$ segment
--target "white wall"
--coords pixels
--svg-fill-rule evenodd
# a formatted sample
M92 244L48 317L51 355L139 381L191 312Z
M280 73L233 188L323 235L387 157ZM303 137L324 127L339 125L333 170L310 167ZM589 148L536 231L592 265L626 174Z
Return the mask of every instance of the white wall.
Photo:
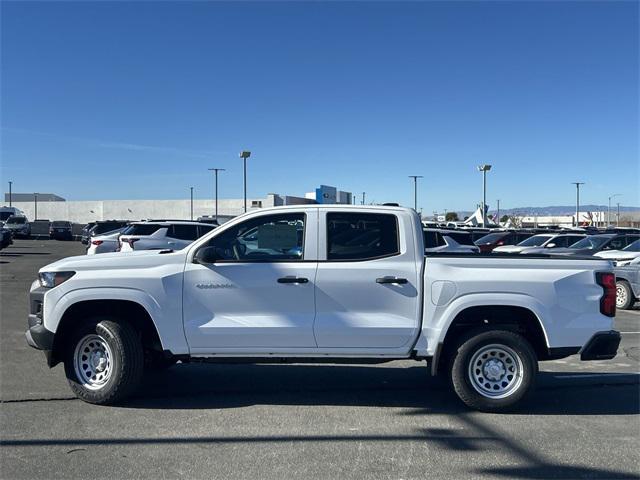
M38 219L59 220L66 220L79 223L86 223L90 221L114 219L123 220L137 220L149 218L190 219L190 199L185 200L122 200L88 201L37 202ZM219 199L218 214L234 216L243 213L243 199ZM205 215L215 215L215 201L211 200L194 199L193 219ZM35 220L35 202L13 202L13 206L23 210L29 220ZM263 207L274 206L275 197L271 195L265 198L247 199L248 210L252 209L251 204L253 200L262 202Z

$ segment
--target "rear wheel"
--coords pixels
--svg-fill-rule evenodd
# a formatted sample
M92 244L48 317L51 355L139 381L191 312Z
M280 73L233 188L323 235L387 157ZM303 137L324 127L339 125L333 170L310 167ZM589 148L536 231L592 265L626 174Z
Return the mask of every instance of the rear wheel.
M97 404L112 404L124 398L135 390L140 382L143 371L143 350L138 334L130 325L115 318L89 320L77 330L67 344L65 362L65 372L71 388L78 397L87 402Z
M616 283L616 308L621 309L630 309L634 301L634 296L629 284L623 280L618 280Z
M467 406L481 411L498 412L508 409L518 403L532 390L537 370L537 362L535 354L529 342L522 336L514 332L503 330L481 331L469 335L462 340L453 355L450 370L451 380L456 394Z

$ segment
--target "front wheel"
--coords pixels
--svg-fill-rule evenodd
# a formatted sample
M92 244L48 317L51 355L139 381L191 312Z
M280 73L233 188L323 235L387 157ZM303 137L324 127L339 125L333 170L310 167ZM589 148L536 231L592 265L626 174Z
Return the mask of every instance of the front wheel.
M80 399L90 403L106 405L115 403L129 395L139 384L142 376L144 360L142 347L138 334L129 324L118 319L95 319L87 322L74 332L67 345L65 361L65 373L72 390Z
M514 332L503 330L491 330L487 331L478 331L466 337L459 345L451 363L450 375L454 390L458 396L467 406L481 411L496 412L506 410L518 403L533 389L537 366L536 356L529 342L522 336Z

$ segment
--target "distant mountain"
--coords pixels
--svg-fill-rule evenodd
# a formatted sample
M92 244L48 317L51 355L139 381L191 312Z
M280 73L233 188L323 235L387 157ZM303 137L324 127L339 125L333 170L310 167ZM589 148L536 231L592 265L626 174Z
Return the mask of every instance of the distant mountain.
M525 215L552 216L575 215L575 205L573 206L557 206L535 207L522 207L506 209L500 208L500 216L505 215ZM591 204L587 205L580 205L580 211L584 212L587 211L593 212L598 211L607 211L607 205L596 205ZM619 212L640 212L640 207L621 206ZM474 211L459 211L458 214L461 218L472 215ZM496 213L496 205L490 205L489 214ZM616 206L612 204L611 211L616 212Z

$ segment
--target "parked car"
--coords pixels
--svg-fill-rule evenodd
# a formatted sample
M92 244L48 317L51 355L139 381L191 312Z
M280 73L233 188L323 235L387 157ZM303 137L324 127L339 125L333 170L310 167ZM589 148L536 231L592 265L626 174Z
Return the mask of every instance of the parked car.
M91 236L90 231L96 224L96 222L88 222L83 228L81 234L81 243L85 245L87 245L89 242Z
M606 259L613 260L617 266L623 266L631 263L636 258L640 257L640 238L621 250L607 250L596 253L595 256Z
M572 245L567 248L558 248L549 253L556 255L577 255L590 256L602 251L613 250L621 250L638 239L640 239L640 234L600 234L588 236Z
M633 307L634 303L640 299L640 257L637 257L623 266L617 266L613 269L616 276L616 307L622 309L629 309Z
M503 231L499 232L494 232L486 235L475 241L475 245L478 246L482 253L489 253L498 246L509 245L514 245L534 235L534 232L526 231Z
M91 238L86 253L88 255L103 253L116 252L119 248L119 244L118 240L120 236L128 227L123 227Z
M2 249L6 248L13 243L12 232L8 229L7 229L3 227L1 228L0 229L0 249Z
M8 218L12 216L24 216L24 212L21 210L15 207L11 206L12 207L4 206L0 208L0 222L5 223Z
M66 258L41 268L30 292L27 344L45 351L49 367L63 361L70 388L83 401L105 405L121 401L140 385L145 366L170 360L282 362L290 361L381 362L402 359L427 360L431 373L447 375L460 400L470 408L494 412L512 408L532 390L540 361L562 358L579 353L581 360L603 360L615 357L621 337L613 328L616 300L615 276L610 263L598 258L538 258L523 256L490 256L425 253L424 236L418 214L410 208L376 206L304 205L258 209L233 219L182 249ZM255 232L255 248L243 249L248 232Z
M13 215L8 218L5 223L4 228L5 228L11 231L14 238L20 237L27 238L31 235L31 227L29 222L26 216L19 216Z
M135 250L153 250L164 249L179 250L185 247L198 238L214 229L214 225L188 221L174 221L170 222L136 222L131 224L119 237L119 249L123 252L129 252Z
M72 223L68 221L52 221L49 228L49 233L50 239L65 240L73 240L73 235L72 231L73 227Z
M516 245L505 245L497 247L492 251L495 253L518 253L525 254L535 249L541 248L550 249L567 247L579 241L586 236L583 234L563 234L549 233L547 234L542 234L534 235L524 240Z
M471 234L464 231L429 228L423 228L424 238L425 252L434 252L441 251L455 253L479 253L479 248L473 242Z

